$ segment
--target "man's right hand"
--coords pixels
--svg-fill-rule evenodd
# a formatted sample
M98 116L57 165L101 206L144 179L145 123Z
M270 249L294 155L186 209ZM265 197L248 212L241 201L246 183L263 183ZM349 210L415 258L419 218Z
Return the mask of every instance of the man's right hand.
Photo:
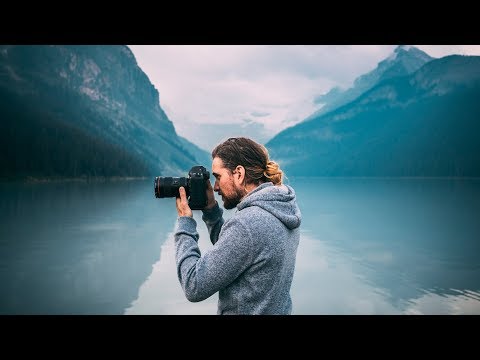
M214 197L214 192L211 184L209 180L207 180L206 183L207 183L206 190L207 200L207 204L204 210L209 210L213 208L216 204L217 203Z
M181 196L176 198L176 205L179 218L180 217L184 216L193 217L193 213L188 204L188 202L185 189L184 187L179 187L179 195Z

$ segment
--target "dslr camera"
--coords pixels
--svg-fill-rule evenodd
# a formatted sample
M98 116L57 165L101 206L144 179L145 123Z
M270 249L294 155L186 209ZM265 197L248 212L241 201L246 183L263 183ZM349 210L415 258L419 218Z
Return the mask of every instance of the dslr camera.
M180 197L178 188L185 187L187 197L189 200L189 207L193 210L199 210L204 208L207 204L206 188L210 175L204 166L193 166L189 172L187 177L155 177L154 184L155 198Z

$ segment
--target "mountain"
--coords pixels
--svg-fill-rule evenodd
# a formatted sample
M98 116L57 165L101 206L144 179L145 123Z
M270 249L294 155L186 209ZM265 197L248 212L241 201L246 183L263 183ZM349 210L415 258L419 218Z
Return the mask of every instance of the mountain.
M158 92L138 65L132 52L125 46L13 46L1 45L0 50L0 137L2 149L0 157L0 178L46 177L147 176L157 175L172 176L184 176L192 166L202 161L208 154L177 135L173 125L159 104Z
M396 77L383 81L350 103L315 119L301 123L278 134L267 145L273 158L277 159L289 175L310 176L439 176L480 177L480 101L480 57L453 55L429 62L411 75Z
M210 171L212 160L210 153L205 151L195 144L192 143L183 137L179 136L180 143L185 150L190 153L195 155L198 165L202 165L204 166Z
M380 62L374 70L355 79L353 87L345 90L335 87L331 89L328 93L318 96L314 101L318 104L325 104L319 109L305 120L309 120L320 116L336 109L352 101L366 91L372 88L379 83L388 79L413 73L425 64L433 59L426 53L413 46L402 45L397 47L389 57Z

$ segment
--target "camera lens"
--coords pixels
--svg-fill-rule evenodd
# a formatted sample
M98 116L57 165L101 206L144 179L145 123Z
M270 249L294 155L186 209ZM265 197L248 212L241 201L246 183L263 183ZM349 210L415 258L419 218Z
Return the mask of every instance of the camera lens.
M155 196L158 198L175 197L179 197L179 189L182 185L186 190L188 197L189 190L187 178L183 177L156 177L154 186L155 192Z

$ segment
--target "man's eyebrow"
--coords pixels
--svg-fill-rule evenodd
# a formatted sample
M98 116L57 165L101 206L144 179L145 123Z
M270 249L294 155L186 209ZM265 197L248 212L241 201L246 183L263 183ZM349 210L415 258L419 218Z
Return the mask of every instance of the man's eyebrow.
M218 173L212 172L213 176L217 177L220 175Z

